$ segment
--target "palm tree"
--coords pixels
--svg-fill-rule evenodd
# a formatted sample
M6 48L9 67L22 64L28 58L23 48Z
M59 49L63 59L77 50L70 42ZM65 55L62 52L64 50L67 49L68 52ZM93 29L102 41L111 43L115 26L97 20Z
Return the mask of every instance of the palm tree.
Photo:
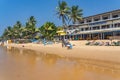
M3 39L2 35L1 37L0 35L0 41L4 40Z
M17 21L16 23L16 27L17 25L20 29L22 26L22 25L20 21Z
M50 40L54 39L53 38L56 34L57 29L54 23L50 22L46 22L44 25L39 28L41 33L46 39Z
M63 27L59 26L57 27L57 31L59 31L63 30Z
M70 10L70 15L69 13L70 22L72 19L73 24L77 23L78 21L82 20L82 9L79 9L79 6L72 6Z
M20 38L21 38L22 30L22 25L20 21L17 21L15 25L13 26L14 36L15 39Z
M27 34L29 38L33 38L33 34L35 33L36 27L36 21L34 17L35 16L31 16L28 21L27 23L26 21L26 27L25 27L27 31Z
M14 38L13 37L13 31L11 26L8 26L4 31L3 35L2 35L5 40L10 39Z
M68 17L68 15L67 15L69 12L69 7L68 7L66 2L64 1L60 2L59 0L57 10L57 14L60 20L61 18L62 20L63 26L65 29L66 25L66 21Z
M15 25L13 27L9 26L6 28L2 36L2 38L7 39L12 39L25 38L35 38L33 37L34 33L38 32L36 30L36 21L34 17L35 16L31 16L26 23L26 25L27 26L23 27L20 21L17 21Z

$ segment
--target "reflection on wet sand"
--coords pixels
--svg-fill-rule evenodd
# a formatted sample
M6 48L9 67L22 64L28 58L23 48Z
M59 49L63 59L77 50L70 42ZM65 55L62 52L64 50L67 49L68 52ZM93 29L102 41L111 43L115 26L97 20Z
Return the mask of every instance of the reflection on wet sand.
M67 57L55 55L56 54L47 54L41 53L34 51L30 50L13 48L9 48L7 51L7 57L10 59L6 60L8 62L0 63L3 67L0 67L0 76L3 76L4 80L120 80L120 63L111 62L107 61L103 61L87 59L79 59ZM6 54L5 52L4 54ZM5 66L7 67L4 67Z

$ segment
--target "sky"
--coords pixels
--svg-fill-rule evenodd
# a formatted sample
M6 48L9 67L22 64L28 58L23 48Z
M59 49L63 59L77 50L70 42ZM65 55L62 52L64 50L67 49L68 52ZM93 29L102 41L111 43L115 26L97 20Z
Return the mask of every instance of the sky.
M24 26L26 22L30 16L34 16L36 18L37 22L37 26L39 27L44 24L44 23L48 21L53 22L58 26L62 25L62 24L61 20L59 20L56 14L56 8L58 4L58 0L0 0L0 34L1 36L4 30L7 26L13 26L16 22L17 21L21 21ZM120 0L63 0L67 2L69 6L76 5L78 5L82 10L83 8L83 15L84 17L97 14L110 11L118 9L120 9Z

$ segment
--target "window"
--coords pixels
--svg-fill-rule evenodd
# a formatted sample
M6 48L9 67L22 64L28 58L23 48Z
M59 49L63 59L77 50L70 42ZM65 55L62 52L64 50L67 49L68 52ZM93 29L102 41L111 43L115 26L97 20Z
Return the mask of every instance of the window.
M81 28L81 31L84 31L84 28Z
M99 26L95 26L94 28L93 26L93 30L97 30L101 28Z
M118 23L118 27L120 27L120 23Z
M104 19L102 20L106 20L109 19L108 16L106 16L102 18Z
M114 27L120 27L120 23L116 23L115 25L114 23Z
M110 25L104 25L103 24L102 29L106 29L110 28Z
M92 22L92 20L87 20L87 22Z
M116 18L119 17L117 13L115 16L114 14L112 18Z
M116 23L115 22L114 27L120 27L120 23Z
M73 29L76 29L76 27L73 27Z
M86 31L90 30L88 29L90 28L85 28Z
M118 27L118 26L117 22L115 25L114 23L114 27Z
M104 25L100 28L105 29L106 26Z
M89 31L90 30L93 28L89 27Z
M110 25L113 27L113 24Z
M96 29L100 29L99 25L98 27L97 25Z
M95 21L99 21L101 19L97 18L95 19L93 20Z
M80 24L84 24L84 23L83 19L81 22L80 20Z

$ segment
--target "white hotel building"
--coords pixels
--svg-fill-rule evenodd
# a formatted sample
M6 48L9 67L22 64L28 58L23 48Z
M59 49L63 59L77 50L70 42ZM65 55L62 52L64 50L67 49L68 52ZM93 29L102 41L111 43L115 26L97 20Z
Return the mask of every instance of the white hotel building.
M95 15L87 17L84 17L82 21L80 21L80 24L75 24L68 26L66 30L67 31L67 35L66 33L65 38L70 39L70 38L74 39L78 39L76 40L80 39L84 40L91 39L106 39L113 38L117 37L116 38L120 36L120 9L118 10L116 10L108 12Z

